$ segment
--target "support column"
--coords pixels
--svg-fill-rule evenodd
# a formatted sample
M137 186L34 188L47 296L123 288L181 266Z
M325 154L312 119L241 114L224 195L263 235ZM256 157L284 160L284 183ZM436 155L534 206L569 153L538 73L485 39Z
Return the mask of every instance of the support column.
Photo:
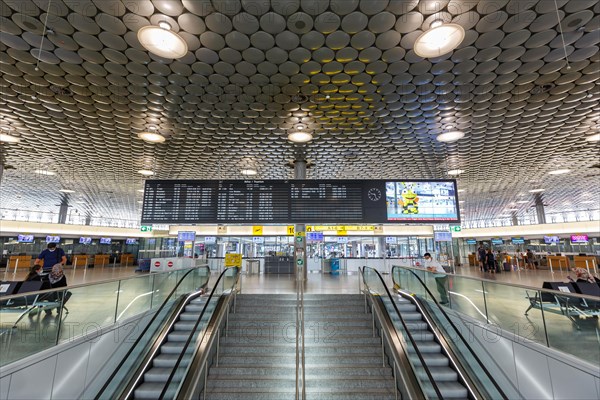
M306 238L305 233L306 229L305 224L295 224L295 238L294 242L296 275L298 278L298 271L300 268L302 275L302 279L306 281L307 279L307 268L306 245ZM306 173L307 165L306 160L300 158L294 161L294 179L306 179Z
M513 212L511 218L512 216L512 225L514 226L518 226L519 224L517 216L517 213L515 212Z
M545 208L543 202L543 198L541 193L536 193L534 196L534 202L536 211L537 219L538 224L546 224Z
M65 224L67 219L68 207L69 207L68 202L66 197L62 197L64 198L61 201L60 208L59 206L58 224Z
M89 215L86 215L85 220L85 225L91 225L91 215L87 214Z

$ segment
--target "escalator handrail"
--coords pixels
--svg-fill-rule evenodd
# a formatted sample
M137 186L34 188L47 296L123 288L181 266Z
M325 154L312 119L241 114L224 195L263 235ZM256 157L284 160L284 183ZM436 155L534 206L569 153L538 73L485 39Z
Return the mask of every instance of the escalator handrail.
M381 282L393 307L397 314L412 345L438 397L438 399L444 399L430 371L426 364L423 356L415 340L409 330L389 290L386 285L384 280L379 271L373 268L364 266L361 270L360 268L363 281L366 288L371 289L365 279L365 270L368 268L374 271ZM416 371L413 372L416 374ZM370 289L369 292L371 294Z
M507 399L503 391L492 376L491 374L476 354L475 352L464 337L458 328L454 323L449 316L423 281L414 271L410 269L405 269L415 276L427 292L438 308L455 331L462 342L467 348L489 379L494 385L498 391L502 395L504 399ZM399 268L403 268L398 266L392 266L392 280L395 285L399 285L394 278L394 269Z
M206 301L202 310L192 329L188 338L184 345L182 350L160 394L159 399L163 399L180 364L185 354L187 349L191 342L195 332L199 325L211 300L214 296L220 282L230 268L225 268L221 273L214 285L212 290ZM236 277L233 284L231 288L233 290L237 284L240 274L239 268L236 267ZM203 337L201 341L204 339L204 335L206 335L207 330L205 330Z
M190 273L201 268L204 268L208 270L208 276L210 280L210 268L207 266L201 266L201 267L189 269L180 279L156 312L132 345L104 384L98 393L95 398L99 399L100 397L110 384L131 354L138 345L150 327L154 322L180 285ZM209 282L207 281L205 285L204 286Z

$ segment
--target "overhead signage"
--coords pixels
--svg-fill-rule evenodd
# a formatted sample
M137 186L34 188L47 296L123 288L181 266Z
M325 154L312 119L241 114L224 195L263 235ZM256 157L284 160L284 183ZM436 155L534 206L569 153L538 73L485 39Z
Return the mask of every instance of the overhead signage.
M60 236L53 236L49 235L47 236L46 237L46 243L59 243L60 241Z
M338 237L337 239L337 243L348 243L348 237Z
M287 235L294 235L295 231L295 227L292 225L288 225L287 228Z
M212 236L206 236L204 241L206 245L207 244L215 244L216 242L216 237Z
M461 232L462 230L461 226L450 226L450 230L453 232Z
M27 235L19 234L18 237L17 241L20 243L32 243L34 240L34 235Z
M522 237L512 237L511 240L512 244L519 245L521 245L525 243L525 239Z
M143 232L151 232L153 228L151 225L141 225L140 229L142 233Z
M87 245L91 244L92 240L92 238L90 237L80 237L79 242L79 244L83 244Z
M396 244L397 242L397 237L386 237L386 239L385 239L387 244Z
M258 236L263 235L263 226L253 226L252 229L252 234Z
M469 239L466 239L466 244L471 245L475 245L477 244L477 240L473 238Z
M323 232L307 232L307 240L310 241L323 241L324 239L324 237Z
M376 226L370 225L310 225L305 227L307 232L316 231L374 231Z
M189 241L195 241L196 232L194 231L179 231L178 234L178 241L182 242Z
M571 243L574 244L586 244L589 242L589 238L588 235L571 235Z
M256 237L253 237L252 239L253 243L261 244L264 243L264 237L260 236Z
M504 243L503 239L501 238L492 238L491 240L491 244L494 245L503 245Z
M561 239L557 236L544 236L544 242L547 244L559 244L560 240Z
M128 245L134 245L138 244L138 240L135 238L126 238L125 244Z
M426 181L422 180L206 180L146 180L141 221L143 224L194 223L238 224L251 223L261 224L270 223L316 223L349 224L416 223L460 223L455 180ZM218 234L225 234L227 229L219 230ZM326 229L313 229L321 232ZM350 229L333 229L338 231Z
M451 232L434 232L434 241L439 242L451 242L452 240L452 236Z
M111 244L112 240L111 238L101 237L99 241L100 244L109 244L107 245Z

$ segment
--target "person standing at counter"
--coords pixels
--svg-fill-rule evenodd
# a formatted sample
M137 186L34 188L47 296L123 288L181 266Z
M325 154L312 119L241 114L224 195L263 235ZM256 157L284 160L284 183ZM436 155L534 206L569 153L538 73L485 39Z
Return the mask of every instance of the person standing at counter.
M441 264L437 261L433 259L430 253L426 253L422 256L425 260L424 264L424 268L433 273L435 279L438 292L440 296L440 304L445 305L449 304L447 288L447 284L448 278L444 269Z
M48 243L47 249L43 250L37 258L34 263L35 265L39 265L40 261L44 260L43 268L44 272L50 272L55 264L61 264L63 267L67 261L65 253L62 249L57 247L56 243Z

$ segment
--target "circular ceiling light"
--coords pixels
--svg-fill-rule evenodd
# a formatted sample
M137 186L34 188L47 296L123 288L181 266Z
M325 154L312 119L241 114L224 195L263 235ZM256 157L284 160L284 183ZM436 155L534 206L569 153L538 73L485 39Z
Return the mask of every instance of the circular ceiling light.
M437 136L436 139L437 141L442 142L448 143L457 141L465 136L465 133L460 131L448 131L450 132L445 132Z
M455 170L450 170L446 173L449 175L459 175L464 172L466 171L459 169L453 169Z
M51 176L55 175L55 173L51 171L47 170L46 170L37 169L33 171L33 172L40 175L44 175Z
M569 169L557 169L559 170L555 170L548 172L549 173L547 174L556 175L566 174L572 171Z
M145 190L143 189L138 189L137 191L141 193L144 193Z
M440 20L432 22L430 29L422 33L416 40L414 46L414 50L417 55L423 58L432 58L441 56L450 52L457 48L463 40L465 36L465 29L460 25L451 23L445 24Z
M145 26L139 29L137 33L138 40L143 47L154 54L164 58L175 59L183 57L187 54L188 48L186 41L176 33L171 30L171 26L165 21L161 21L158 26Z
M306 143L312 140L313 138L312 134L308 132L300 131L295 131L297 132L293 132L288 135L288 140L295 143Z
M146 132L142 132L138 133L138 137L143 140L147 142L154 143L161 143L165 142L166 138L160 134L155 132L145 131Z
M150 176L154 175L154 172L150 170L149 170L141 169L143 170L138 170L137 172L142 175L146 176Z
M534 189L528 191L531 193L537 193L545 191L545 189L544 189L538 188L540 189Z
M586 138L585 140L589 142L593 142L600 141L600 132L599 134L595 134L587 137Z
M75 191L70 189L59 189L59 192L66 193L75 193Z
M251 176L257 175L257 171L254 169L249 168L245 169L242 169L241 172L242 175Z
M16 143L20 142L21 139L19 138L8 134L0 133L0 142L11 143Z

